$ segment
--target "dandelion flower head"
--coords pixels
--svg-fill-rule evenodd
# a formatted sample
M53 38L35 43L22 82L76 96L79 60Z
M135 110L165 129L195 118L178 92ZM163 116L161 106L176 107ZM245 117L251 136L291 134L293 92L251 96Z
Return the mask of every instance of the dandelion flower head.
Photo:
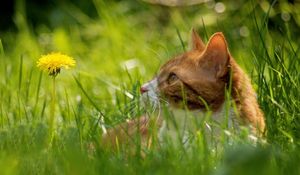
M51 54L43 55L41 57L37 62L37 67L41 69L42 70L47 71L50 76L54 76L54 77L59 73L60 73L61 68L70 69L68 68L74 67L76 63L74 59L71 57L67 55L59 53L49 53Z

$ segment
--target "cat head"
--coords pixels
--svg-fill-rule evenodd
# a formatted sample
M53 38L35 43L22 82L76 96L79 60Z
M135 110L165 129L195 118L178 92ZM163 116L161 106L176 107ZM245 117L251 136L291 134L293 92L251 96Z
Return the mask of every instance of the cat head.
M157 76L152 80L141 87L141 92L143 96L147 96L156 103L159 103L159 99L162 99L175 108L182 108L186 107L191 110L205 110L207 106L213 110L217 110L224 102L225 87L227 86L229 80L230 60L231 59L225 38L222 33L219 32L212 35L206 45L204 43L194 29L191 36L192 49L168 61L161 67Z

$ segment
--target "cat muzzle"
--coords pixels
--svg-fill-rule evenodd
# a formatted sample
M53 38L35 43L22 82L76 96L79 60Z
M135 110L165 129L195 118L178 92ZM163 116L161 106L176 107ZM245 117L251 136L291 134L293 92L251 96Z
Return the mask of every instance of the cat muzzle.
M147 93L145 92L152 93L150 92L155 93L157 90L157 78L155 78L150 81L141 86L140 90L141 94Z
M149 91L147 88L142 86L140 89L140 92L141 94L145 93Z

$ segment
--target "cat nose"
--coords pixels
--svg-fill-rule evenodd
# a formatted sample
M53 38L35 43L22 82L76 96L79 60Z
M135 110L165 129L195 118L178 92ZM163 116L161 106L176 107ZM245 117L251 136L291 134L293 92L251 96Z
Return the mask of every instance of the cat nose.
M148 91L148 89L147 88L142 86L140 89L140 93L142 94Z

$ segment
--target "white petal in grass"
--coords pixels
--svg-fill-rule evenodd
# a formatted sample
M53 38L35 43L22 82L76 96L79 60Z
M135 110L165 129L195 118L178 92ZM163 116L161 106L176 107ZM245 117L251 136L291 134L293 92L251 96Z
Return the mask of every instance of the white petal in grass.
M103 134L101 135L103 135L107 134L107 130L105 126L105 124L104 117L99 113L98 112L98 117L100 117L100 122L99 123L100 127L102 130Z
M205 124L206 128L210 131L212 131L211 127L210 126L206 121Z
M76 100L78 103L82 101L80 100L82 100L81 95L77 95L76 98Z
M232 135L230 131L226 130L224 130L224 132L227 136L231 136Z
M131 70L135 68L137 68L143 76L144 73L145 75L145 68L139 61L139 59L135 58L134 58L121 62L120 66L125 70Z
M110 81L103 79L100 80L105 83L109 86L109 91L114 97L115 92L114 92L115 90L122 91L128 98L132 99L134 98L133 94L132 94L129 92L120 88L119 86L115 85Z

